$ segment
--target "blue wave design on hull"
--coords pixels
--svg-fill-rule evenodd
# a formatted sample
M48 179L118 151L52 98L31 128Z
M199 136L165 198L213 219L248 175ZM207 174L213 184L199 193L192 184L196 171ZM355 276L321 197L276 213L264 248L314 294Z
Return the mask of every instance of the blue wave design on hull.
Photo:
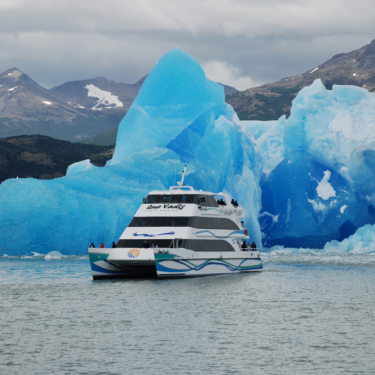
M132 236L138 236L149 237L153 237L165 235L174 235L175 233L176 232L171 232L159 234L153 235L155 234L139 234L136 232L132 234L134 235Z
M242 267L242 264L249 260L245 259L237 266L235 266L225 262L216 260L214 261L209 260L200 265L195 266L191 263L186 261L175 260L176 263L182 264L189 268L184 270L176 269L169 268L162 265L157 261L156 264L157 271L169 272L178 273L184 273L194 271L198 271L204 268L209 265L220 265L225 267L232 272L249 270L256 269L263 269L262 263L258 264L260 265L246 266Z
M193 232L194 235L205 233L209 233L210 234L216 238L220 238L221 239L225 238L229 238L230 236L234 234L238 234L245 235L244 231L236 231L232 232L228 235L226 236L216 236L213 232L206 230L205 231Z
M91 267L92 271L101 272L101 273L114 274L114 275L119 274L123 274L127 272L125 271L114 271L106 269L105 269L93 263L91 263Z

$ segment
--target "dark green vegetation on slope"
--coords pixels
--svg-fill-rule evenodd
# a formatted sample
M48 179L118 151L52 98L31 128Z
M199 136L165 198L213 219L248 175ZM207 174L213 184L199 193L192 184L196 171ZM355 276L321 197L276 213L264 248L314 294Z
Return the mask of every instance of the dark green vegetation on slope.
M68 140L73 142L88 138L93 134L101 134L109 129L114 129L117 134L117 127L123 117L115 114L114 114L112 115L103 116L85 115L87 116L78 115L69 122L64 121L58 122L50 120L25 120L6 117L0 118L0 138L10 137L8 136L33 135L42 134L51 137L64 140Z
M107 160L112 157L114 146L110 147L77 143L72 143L67 141L57 140L50 137L38 135L23 136L0 139L0 183L6 179L18 177L32 177L40 179L49 179L64 176L69 165L73 163L87 159L90 159L92 163L98 166L104 166Z
M110 146L115 144L116 142L117 133L118 129L116 129L101 134L93 137L91 137L81 142L84 144L91 144L105 146Z
M361 86L371 92L375 92L375 40L369 44L357 50L348 53L344 53L333 56L330 60L317 67L310 69L303 74L299 74L285 78L277 82L235 93L226 97L226 102L232 106L241 120L276 120L283 115L289 116L292 101L299 91L304 87L309 85L316 79L320 78L325 85L327 89L332 89L333 84Z

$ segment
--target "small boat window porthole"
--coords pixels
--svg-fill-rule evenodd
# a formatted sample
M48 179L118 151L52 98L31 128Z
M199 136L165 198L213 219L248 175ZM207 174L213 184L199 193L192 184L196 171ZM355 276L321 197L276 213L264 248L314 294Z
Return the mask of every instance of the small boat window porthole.
M207 201L205 196L200 196L202 197L199 197L198 203L200 204L208 202Z

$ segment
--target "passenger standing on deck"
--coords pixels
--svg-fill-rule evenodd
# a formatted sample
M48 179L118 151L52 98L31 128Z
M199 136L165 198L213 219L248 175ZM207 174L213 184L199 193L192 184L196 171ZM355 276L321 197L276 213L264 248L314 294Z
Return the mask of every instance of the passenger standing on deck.
M90 244L90 248L95 248L95 246L93 242Z
M243 241L243 242L241 246L242 251L246 251L246 241Z
M112 248L116 248L117 246L114 241L113 243L112 241Z
M100 248L104 248L105 247L103 243L101 241L101 245Z
M142 248L149 248L150 246L146 240L145 240L141 247Z
M250 251L250 245L251 244L247 243L247 251Z
M256 249L256 244L254 241L251 245L252 251L256 251L257 247Z

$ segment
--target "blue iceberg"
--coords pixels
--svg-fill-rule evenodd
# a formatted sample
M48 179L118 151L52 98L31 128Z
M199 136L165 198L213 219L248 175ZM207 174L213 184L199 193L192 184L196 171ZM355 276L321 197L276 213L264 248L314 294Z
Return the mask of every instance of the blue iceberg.
M334 85L332 90L327 90L320 80L316 80L312 85L301 90L293 101L290 117L286 120L284 116L275 122L268 122L260 133L258 123L249 122L245 124L253 133L264 161L263 174L261 182L262 196L262 210L259 217L263 238L263 245L268 246L282 245L288 247L323 248L326 242L333 240L341 241L354 233L362 225L375 223L375 95L359 87Z
M325 244L324 249L325 251L330 252L357 254L362 254L375 253L375 226L373 225L367 224L357 230L354 234L345 239L341 242L334 240L329 242Z
M120 124L113 158L104 168L97 168L84 161L70 166L65 177L47 181L31 179L12 179L4 181L0 186L0 223L2 230L0 254L17 255L58 251L65 255L87 253L87 248L92 241L97 244L102 242L107 246L118 239L149 191L157 189L167 189L176 182L176 171L182 171L186 163L190 172L184 181L195 188L218 192L228 192L243 205L247 214L245 220L251 239L260 245L261 235L258 217L261 206L261 194L260 185L262 162L250 129L239 121L233 109L225 103L223 87L207 79L197 61L177 47L163 56L147 78L131 108Z

